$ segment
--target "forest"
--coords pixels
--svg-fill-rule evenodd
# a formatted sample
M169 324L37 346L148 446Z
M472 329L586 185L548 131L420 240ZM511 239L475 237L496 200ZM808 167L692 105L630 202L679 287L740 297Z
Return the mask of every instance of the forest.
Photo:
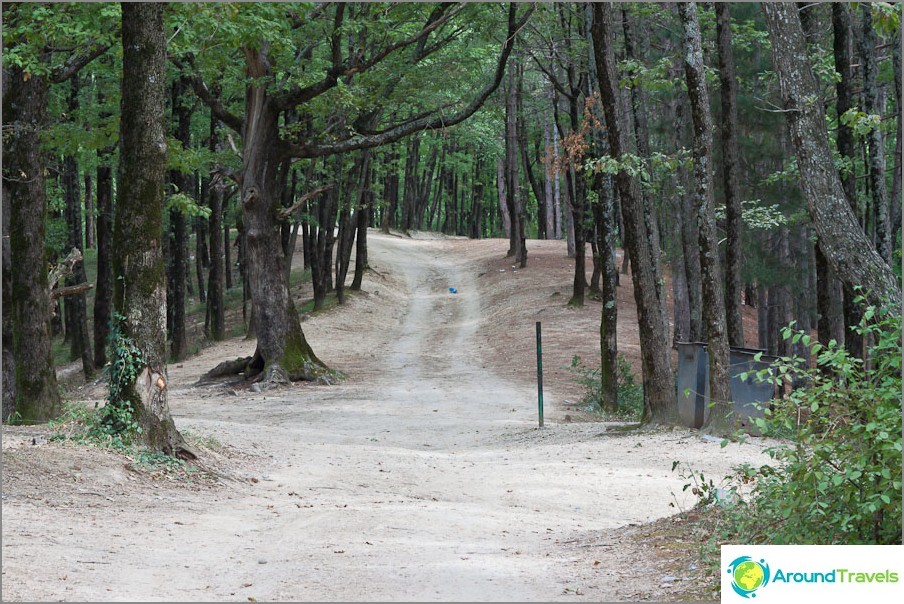
M99 439L127 441L186 461L199 457L171 414L170 368L217 344L243 337L244 353L218 355L202 378L255 384L256 392L291 392L303 382L329 385L351 381L306 333L320 312L346 307L382 278L370 265L368 237L432 235L450 240L505 240L511 269L530 273L539 241L560 241L573 280L562 302L572 309L598 308L598 357L591 360L595 405L602 414L620 412L622 289L630 282L640 352L633 366L641 392L641 429L680 425L675 354L679 342L706 343L709 411L703 433L735 439L740 425L732 404L730 350L757 349L775 362L772 369L741 377L774 382L777 402L759 426L764 433L798 438L815 452L784 456L789 480L802 480L811 454L829 463L812 499L822 514L844 515L815 501L827 493L838 506L868 507L825 539L900 544L901 476L901 5L897 3L315 3L3 3L3 18L3 407L3 424L36 426L65 417L68 403L57 369L78 361L81 384L103 383L106 391L92 428ZM857 482L839 466L845 454L855 457L865 477L843 494L838 475ZM377 366L369 349L349 350L359 368ZM865 447L819 449L854 439ZM309 300L295 296L301 282L312 290Z

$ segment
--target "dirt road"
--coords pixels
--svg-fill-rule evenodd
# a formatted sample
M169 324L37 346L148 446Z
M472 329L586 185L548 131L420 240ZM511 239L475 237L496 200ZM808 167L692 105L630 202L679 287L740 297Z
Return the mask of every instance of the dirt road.
M372 285L344 309L310 319L302 325L319 355L350 375L340 386L304 385L264 392L191 386L199 375L220 360L250 353L254 344L237 338L170 370L171 402L178 426L218 440L226 469L214 485L191 488L174 484L142 485L114 458L56 443L32 446L28 430L4 429L3 599L60 600L511 600L620 599L661 582L661 576L643 576L630 549L569 547L589 534L653 520L676 512L670 501L690 508L680 489L686 481L670 471L674 459L714 476L724 476L735 463L761 461L762 442L724 448L692 431L607 432L604 424L550 422L542 432L536 428L536 389L532 383L514 384L499 378L488 363L481 327L485 314L474 261L455 252L464 241L414 240L371 234ZM557 417L557 393L546 391L552 417ZM45 472L30 477L36 458Z

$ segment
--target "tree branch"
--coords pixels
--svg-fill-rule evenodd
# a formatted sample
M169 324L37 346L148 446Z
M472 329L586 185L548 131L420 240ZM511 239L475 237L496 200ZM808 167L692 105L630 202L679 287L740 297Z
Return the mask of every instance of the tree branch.
M530 7L521 18L517 20L517 6L512 2L509 6L509 22L507 35L503 44L492 81L483 88L470 103L457 113L450 116L429 116L416 120L407 122L381 134L373 135L356 135L344 140L328 144L312 144L290 143L286 146L289 157L306 158L318 157L360 149L375 147L390 143L416 132L453 126L464 121L480 109L486 100L498 87L503 77L507 61L513 49L515 37L535 10L534 6Z
M335 185L330 184L328 185L322 186L302 196L291 206L280 210L277 215L277 219L281 221L288 219L291 214L304 205L308 201L321 194L334 188Z
M209 88L202 78L198 75L194 73L190 73L185 76L191 84L193 90L200 100L212 111L216 118L237 132L242 132L243 120L238 116L230 112L225 108L220 100ZM184 72L191 70L186 69L186 61L190 69L194 67L194 57L189 55L185 61L175 57L171 57L171 62Z
M331 42L332 66L323 79L316 83L303 88L297 87L275 98L275 105L282 111L287 110L321 95L335 86L340 78L351 76L371 68L394 52L417 42L447 22L467 6L467 3L461 3L452 10L432 22L428 20L428 24L417 33L408 38L387 46L368 59L359 63L351 64L344 64L338 56L338 47L335 34Z
M83 260L81 251L73 247L69 253L62 261L52 268L48 276L48 292L52 291L60 280L64 277L72 273L75 264Z
M84 282L80 284L53 289L50 294L50 298L51 302L61 297L78 294L89 290L93 288L93 285L87 282Z
M99 44L93 42L80 52L71 56L63 65L55 69L50 75L49 80L52 83L61 83L67 80L77 73L82 68L111 48L112 44Z

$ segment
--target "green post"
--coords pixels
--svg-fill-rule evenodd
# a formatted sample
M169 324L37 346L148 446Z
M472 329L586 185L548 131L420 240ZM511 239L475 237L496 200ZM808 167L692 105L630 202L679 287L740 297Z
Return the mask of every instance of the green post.
M542 367L542 355L541 332L541 322L537 321L536 324L537 361L538 400L539 426L540 429L544 426L543 405Z

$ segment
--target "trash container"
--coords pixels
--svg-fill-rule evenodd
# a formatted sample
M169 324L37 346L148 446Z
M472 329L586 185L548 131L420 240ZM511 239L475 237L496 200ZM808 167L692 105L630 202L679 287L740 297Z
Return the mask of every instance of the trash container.
M678 375L676 396L679 415L683 425L694 428L700 428L707 419L710 411L709 368L706 342L690 342L678 344ZM751 418L763 417L763 410L756 408L756 403L761 405L773 399L774 387L768 382L761 383L755 380L752 375L745 382L740 379L740 374L746 372L750 374L770 366L777 357L763 354L758 361L753 357L764 350L747 348L730 347L730 385L735 414L743 425L749 425Z

